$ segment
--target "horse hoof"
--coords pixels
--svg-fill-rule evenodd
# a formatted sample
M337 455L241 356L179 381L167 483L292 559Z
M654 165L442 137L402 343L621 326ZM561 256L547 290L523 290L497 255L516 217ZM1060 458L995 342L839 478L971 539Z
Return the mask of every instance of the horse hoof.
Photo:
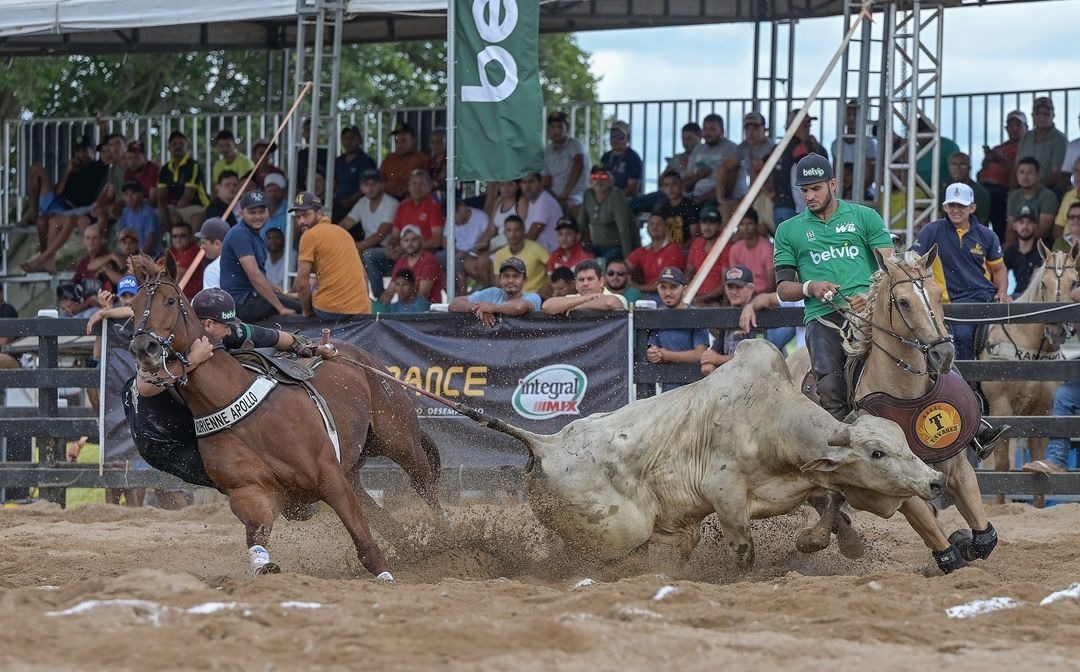
M829 543L829 536L820 534L815 528L810 528L799 531L797 535L796 540L796 547L800 552L809 554L818 552L826 548Z
M281 574L281 568L276 563L270 562L259 567L254 570L254 575L258 576L266 574Z
M386 583L390 583L394 582L394 578L391 573L387 571L383 571L375 577L375 581Z

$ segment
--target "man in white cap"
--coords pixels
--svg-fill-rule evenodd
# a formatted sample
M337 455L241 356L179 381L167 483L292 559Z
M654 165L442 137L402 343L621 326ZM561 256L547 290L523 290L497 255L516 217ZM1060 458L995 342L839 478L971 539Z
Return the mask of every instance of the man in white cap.
M974 214L976 209L974 193L969 184L953 183L946 188L943 204L947 217L930 222L920 232L912 249L925 254L935 243L939 248L933 267L934 276L943 291L942 300L946 302L987 303L996 301L1009 303L1007 270L1004 263L1001 244L996 233L978 220ZM972 323L952 323L950 327L955 341L955 357L959 360L974 360L974 335L977 324ZM992 281L984 275L987 268L991 271Z

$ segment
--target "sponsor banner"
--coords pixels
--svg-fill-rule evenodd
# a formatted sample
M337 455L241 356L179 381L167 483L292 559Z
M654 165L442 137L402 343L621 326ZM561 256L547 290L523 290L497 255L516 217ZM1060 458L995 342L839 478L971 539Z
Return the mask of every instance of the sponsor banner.
M544 151L541 113L543 101L539 75L539 3L534 0L451 0L455 5L455 52L452 56L456 86L455 106L456 140L455 175L462 180L512 180L542 169Z
M628 402L630 379L628 373L628 320L625 313L610 313L587 320L543 317L526 319L502 318L493 329L480 324L472 315L430 313L418 316L375 317L345 324L305 323L301 331L316 339L324 326L332 328L333 338L353 343L372 353L397 378L525 429L540 433L554 433L575 419L595 413L617 410ZM422 395L411 391L422 429L436 439L445 467L522 466L528 456L519 442L485 427ZM136 456L121 406L122 385L134 374L134 361L127 349L131 337L111 331L105 359L106 454L122 459Z

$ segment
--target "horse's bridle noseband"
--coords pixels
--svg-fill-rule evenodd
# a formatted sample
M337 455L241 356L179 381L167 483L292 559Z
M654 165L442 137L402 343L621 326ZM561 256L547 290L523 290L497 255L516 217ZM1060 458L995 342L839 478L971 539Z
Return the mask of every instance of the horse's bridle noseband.
M190 363L185 354L174 349L173 341L179 326L183 323L186 333L188 312L180 287L174 282L165 278L160 273L155 279L144 282L139 288L146 292L147 303L141 317L141 322L134 332L134 336L145 335L155 340L161 348L161 369L165 372L164 376L142 378L147 382L159 387L184 386L187 382ZM153 331L145 328L150 316L154 293L163 285L171 287L176 293L180 308L173 326L172 333L165 339ZM174 375L168 368L167 363L172 360L179 361L182 368L181 376Z

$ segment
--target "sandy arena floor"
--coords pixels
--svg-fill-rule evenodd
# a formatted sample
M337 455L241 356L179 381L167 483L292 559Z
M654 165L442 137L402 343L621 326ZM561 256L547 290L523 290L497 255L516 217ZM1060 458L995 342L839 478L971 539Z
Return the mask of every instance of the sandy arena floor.
M990 508L1002 540L991 559L944 578L931 569L930 555L900 516L886 522L861 513L855 524L868 538L868 554L858 561L846 560L832 547L813 557L795 552L792 534L810 518L808 511L754 525L759 566L748 576L735 571L728 549L711 528L682 575L627 561L620 566L587 567L565 556L522 503L452 507L454 545L423 544L407 557L392 556L397 585L375 585L358 564L342 526L328 509L309 522L278 522L270 550L285 574L250 579L242 528L225 505L194 506L179 512L94 505L65 512L42 503L0 513L0 668L7 670L379 670L717 670L733 663L750 670L970 670L1076 670L1080 654L1080 593L1040 606L1043 599L1080 581L1080 504L1036 510L1020 503ZM992 598L1011 598L1010 608L965 618L949 618L946 609ZM418 540L427 537L424 511L398 511ZM956 512L945 512L948 530L959 526Z

